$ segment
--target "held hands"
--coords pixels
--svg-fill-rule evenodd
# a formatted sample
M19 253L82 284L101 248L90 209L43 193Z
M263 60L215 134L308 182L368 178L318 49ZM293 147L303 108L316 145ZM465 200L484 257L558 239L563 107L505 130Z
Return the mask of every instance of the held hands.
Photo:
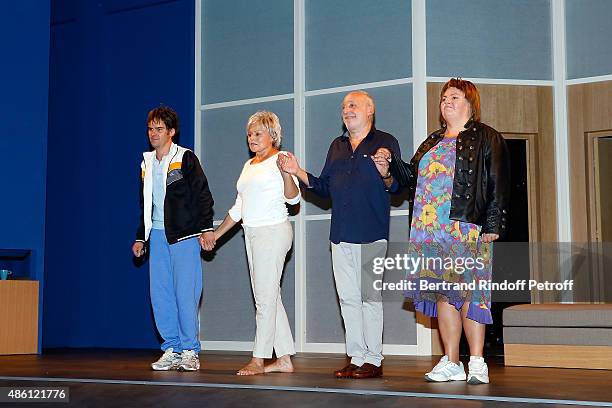
M144 243L140 241L137 241L136 243L135 241L132 247L132 251L135 257L140 257L144 255L145 253Z
M277 158L277 165L281 171L291 175L296 175L300 168L297 159L293 153L287 152L281 152Z
M199 236L199 241L202 248L206 251L212 251L214 248L216 244L216 236L215 232L211 231L206 231Z
M377 169L382 177L386 177L389 173L389 164L391 160L391 152L386 148L379 148L376 152L374 156L371 156L375 164ZM481 235L481 241L484 243L490 243L498 239L500 235L491 233L486 233Z
M391 160L391 152L386 148L381 147L376 151L375 155L371 157L377 169L382 177L387 177L389 174L389 164Z
M481 242L486 243L490 243L500 238L498 234L488 233L484 233L486 234L482 234L481 238Z

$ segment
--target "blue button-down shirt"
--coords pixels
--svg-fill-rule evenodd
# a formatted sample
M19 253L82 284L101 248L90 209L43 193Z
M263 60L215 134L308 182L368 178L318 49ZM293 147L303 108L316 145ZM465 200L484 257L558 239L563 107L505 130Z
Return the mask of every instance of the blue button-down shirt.
M395 137L372 127L371 131L361 142L354 152L348 136L344 135L338 137L331 143L323 170L318 178L308 172L309 189L323 197L332 197L332 210L330 240L334 243L344 242L351 243L369 243L382 239L389 239L390 201L389 192L397 191L399 186L395 180L389 188L386 187L371 157L381 146L390 149L401 158L399 143Z

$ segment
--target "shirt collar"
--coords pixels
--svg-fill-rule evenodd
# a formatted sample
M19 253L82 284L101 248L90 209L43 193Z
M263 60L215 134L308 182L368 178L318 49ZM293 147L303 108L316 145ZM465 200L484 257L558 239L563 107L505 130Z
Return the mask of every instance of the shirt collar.
M377 131L373 123L369 132L363 140L363 141L367 141L371 140L374 136L374 133ZM347 131L346 129L341 136L342 136L342 140L346 142L349 142L349 138L350 138L348 129Z
M152 151L152 156L154 163L160 163L160 164L168 161L175 154L177 149L177 145L174 143L172 143L170 148L168 152L165 156L163 156L161 161L158 161L157 158L155 150Z

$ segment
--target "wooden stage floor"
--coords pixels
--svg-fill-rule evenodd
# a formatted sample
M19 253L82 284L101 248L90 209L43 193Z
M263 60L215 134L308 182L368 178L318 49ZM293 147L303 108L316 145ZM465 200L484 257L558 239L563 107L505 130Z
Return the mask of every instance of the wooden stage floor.
M271 374L249 377L236 376L234 372L248 361L249 355L238 353L201 353L201 371L195 373L153 372L149 364L161 354L153 350L50 350L40 355L0 356L0 387L46 385L71 386L71 402L80 401L79 406L98 406L93 401L100 401L97 394L106 395L107 400L99 406L149 406L149 403L139 403L137 395L145 393L148 399L157 392L183 390L184 403L166 405L165 399L159 399L155 406L193 406L215 406L326 406L389 406L507 407L527 404L531 406L563 406L572 405L612 407L612 371L541 368L505 367L501 359L488 359L492 384L473 386L463 382L441 383L428 383L423 380L423 374L437 362L438 357L387 357L384 361L384 378L362 380L334 379L332 372L346 363L344 356L302 354L294 357L295 374ZM78 393L91 393L92 401ZM123 389L121 401L114 399Z

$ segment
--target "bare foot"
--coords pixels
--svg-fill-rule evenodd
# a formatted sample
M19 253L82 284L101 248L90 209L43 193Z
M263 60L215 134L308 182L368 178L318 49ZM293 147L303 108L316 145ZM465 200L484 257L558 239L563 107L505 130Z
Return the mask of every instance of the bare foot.
M264 374L264 368L263 359L254 358L245 366L237 371L236 375L243 376L249 376L253 375Z
M275 362L265 366L264 370L267 373L275 372L290 373L294 372L294 368L292 364L291 359L289 355L286 355L279 358L277 358Z

